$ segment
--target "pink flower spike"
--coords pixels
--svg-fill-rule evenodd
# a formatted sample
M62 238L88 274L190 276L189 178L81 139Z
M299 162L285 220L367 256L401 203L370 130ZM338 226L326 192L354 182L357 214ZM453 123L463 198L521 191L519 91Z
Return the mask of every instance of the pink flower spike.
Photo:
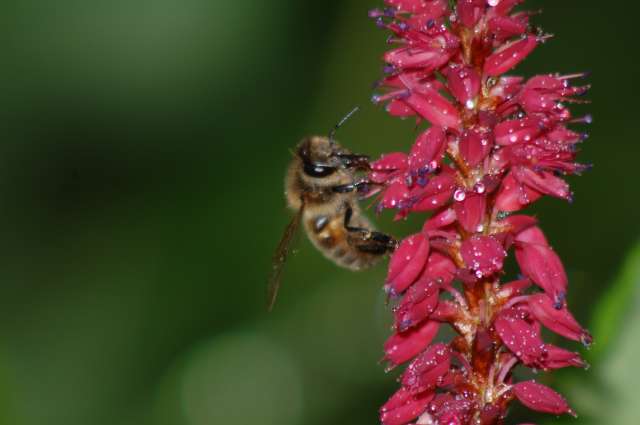
M418 417L426 408L435 395L432 391L415 396L404 388L400 388L380 410L380 419L383 425L403 425Z
M506 72L513 68L518 64L534 50L537 45L537 37L530 35L525 38L505 45L499 49L495 51L492 55L488 57L484 65L484 74L487 76L497 76Z
M458 221L467 232L471 233L482 232L483 230L483 223L486 217L486 196L473 193L468 193L462 201L454 203L453 207Z
M394 253L390 261L386 287L388 293L395 295L402 293L410 285L415 282L425 266L429 253L429 241L421 234L416 234L404 239L398 248Z
M544 345L537 327L523 319L523 313L512 308L502 312L495 321L494 324L497 332L503 342L516 356L522 360L525 365L535 365L544 356Z
M536 411L558 415L568 413L574 415L574 414L565 400L561 395L549 388L534 381L527 381L516 384L512 388L513 392L520 402L529 408Z
M475 235L464 241L460 249L461 254L468 268L472 269L478 279L490 275L495 272L502 269L504 260L506 253L500 243L492 236L483 236Z
M409 360L417 355L421 352L430 344L437 334L440 324L440 322L429 320L424 322L419 326L405 332L399 333L395 333L387 339L384 345L385 357L392 365L399 365Z
M383 0L387 7L373 10L368 15L389 33L383 75L376 85L373 103L383 104L389 114L414 120L416 133L409 145L397 139L397 151L374 162L366 179L372 184L358 194L364 199L376 195L376 211L394 209L394 220L420 220L421 231L403 240L391 255L385 289L392 300L393 334L383 345L387 369L407 365L399 380L402 388L380 410L382 425L457 425L506 423L511 402L517 398L532 409L555 413L572 413L563 398L551 390L534 382L517 383L522 379L520 368L544 371L568 367L587 367L579 354L542 341L543 327L570 339L591 343L591 337L566 308L568 279L563 264L549 244L534 215L522 211L543 197L554 197L570 200L572 195L564 176L579 174L590 167L575 160L586 135L568 128L591 121L590 116L575 118L571 110L591 86L572 81L585 74L543 74L528 78L505 74L520 64L539 44L550 38L533 21L537 11L513 10L524 0ZM505 283L504 277L513 273L506 256L513 251L521 277ZM440 343L437 334L442 325L455 331Z
M424 94L413 93L404 101L411 107L422 117L430 122L434 125L444 128L458 128L460 125L460 119L457 109L447 100L434 89L426 88L423 90Z
M539 294L531 295L528 300L528 304L531 312L535 317L539 321L546 327L556 333L574 341L579 341L588 346L592 343L592 338L588 331L581 327L568 310L565 305L558 305L544 292Z
M450 350L448 346L442 343L439 343L431 346L408 366L401 379L402 385L412 394L419 394L425 391L434 389L438 385L441 378L448 372L450 365Z
M444 72L447 78L448 87L450 91L459 103L470 109L474 109L475 105L473 101L479 93L481 84L480 77L476 71L471 67L466 66L460 67L447 67Z

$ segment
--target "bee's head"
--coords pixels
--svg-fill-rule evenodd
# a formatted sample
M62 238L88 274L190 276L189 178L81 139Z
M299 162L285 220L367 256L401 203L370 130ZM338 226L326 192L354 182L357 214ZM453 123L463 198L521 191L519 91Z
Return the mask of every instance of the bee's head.
M296 153L301 160L303 164L304 173L311 177L319 178L326 177L336 172L340 164L336 159L334 153L336 144L331 142L327 137L311 136L303 140L299 145Z

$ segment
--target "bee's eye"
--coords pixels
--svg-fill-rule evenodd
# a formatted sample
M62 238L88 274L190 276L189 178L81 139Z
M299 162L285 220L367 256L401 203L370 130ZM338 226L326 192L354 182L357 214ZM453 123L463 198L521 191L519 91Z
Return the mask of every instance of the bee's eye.
M321 165L305 162L304 165L304 172L309 176L319 178L328 176L332 174L336 171L336 167Z

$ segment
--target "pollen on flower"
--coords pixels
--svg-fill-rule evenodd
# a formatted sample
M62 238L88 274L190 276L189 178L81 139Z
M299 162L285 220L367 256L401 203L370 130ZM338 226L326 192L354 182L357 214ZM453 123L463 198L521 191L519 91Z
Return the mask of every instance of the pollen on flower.
M572 341L591 344L591 336L569 312L566 297L569 283L563 264L534 218L520 213L545 195L571 201L573 195L563 176L582 173L591 166L575 162L579 146L588 136L574 127L593 122L591 115L572 117L569 106L584 102L581 98L591 86L575 84L587 74L543 74L526 79L509 73L550 38L530 24L531 12L513 10L525 0L385 0L385 8L368 12L378 26L390 31L382 81L377 82L372 100L394 117L415 119L420 129L411 148L387 154L372 163L369 180L380 188L377 211L393 210L397 220L419 212L431 212L421 231L404 239L391 258L385 289L396 300L394 332L383 346L389 369L407 363L398 390L380 410L382 425L427 424L489 425L502 423L511 402L516 399L533 410L555 414L574 414L562 396L535 381L515 382L511 372L518 365L545 371L566 367L588 367L578 353L543 342L541 331L542 326ZM514 255L522 274L514 281L505 276L504 265L508 255ZM442 325L450 325L458 335L449 342L432 343Z

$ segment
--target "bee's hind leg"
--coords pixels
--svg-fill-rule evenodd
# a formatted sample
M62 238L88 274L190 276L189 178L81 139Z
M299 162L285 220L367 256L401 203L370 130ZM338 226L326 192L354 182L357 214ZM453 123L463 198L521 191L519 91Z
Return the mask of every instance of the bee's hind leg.
M349 242L359 250L368 253L378 255L383 255L389 252L393 252L398 247L398 242L392 237L386 234L360 227L354 227L349 224L353 215L353 211L351 207L347 206L345 211L344 222L345 229L349 232Z

